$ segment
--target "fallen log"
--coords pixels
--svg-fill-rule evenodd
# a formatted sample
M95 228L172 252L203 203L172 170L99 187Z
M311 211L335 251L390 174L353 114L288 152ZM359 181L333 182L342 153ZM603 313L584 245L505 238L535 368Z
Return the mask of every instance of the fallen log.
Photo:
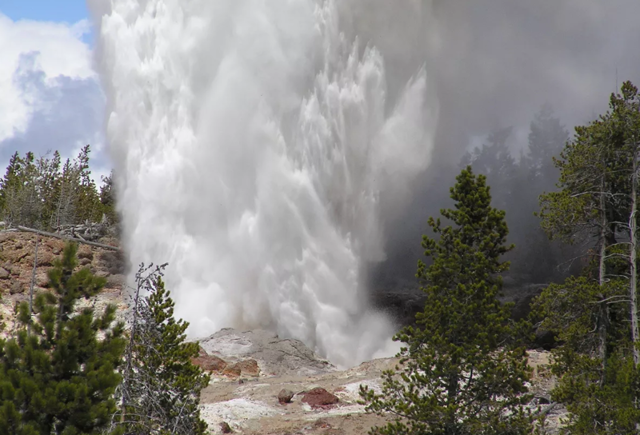
M44 236L57 238L59 239L72 241L85 244L96 247L109 250L116 251L120 251L122 250L118 247L100 243L88 241L86 240L77 238L54 233L47 232L31 228L20 226L16 226L19 231L32 232Z

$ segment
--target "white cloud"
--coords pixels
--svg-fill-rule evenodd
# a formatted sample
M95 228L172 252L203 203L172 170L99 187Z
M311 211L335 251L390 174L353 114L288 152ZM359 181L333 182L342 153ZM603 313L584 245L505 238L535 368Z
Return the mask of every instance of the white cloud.
M27 130L31 118L36 111L41 110L44 102L39 100L38 96L21 88L15 81L16 72L21 68L29 67L40 70L44 73L44 83L49 87L56 87L56 77L63 76L73 79L88 79L97 80L96 75L92 68L91 50L80 38L89 31L89 23L84 20L72 25L57 23L30 21L24 20L15 22L0 13L0 51L2 58L0 65L0 114L0 142ZM38 56L32 56L33 65L25 65L25 57L32 53L38 53Z
M31 151L43 156L48 150L59 150L63 157L75 157L79 148L88 143L92 145L92 165L95 174L107 173L109 164L103 144L102 122L105 102L96 73L92 67L92 53L90 48L82 39L90 30L89 22L84 20L72 25L60 23L29 21L13 21L0 13L0 51L2 58L0 65L0 147L0 170L5 166L10 155L17 151L21 153Z

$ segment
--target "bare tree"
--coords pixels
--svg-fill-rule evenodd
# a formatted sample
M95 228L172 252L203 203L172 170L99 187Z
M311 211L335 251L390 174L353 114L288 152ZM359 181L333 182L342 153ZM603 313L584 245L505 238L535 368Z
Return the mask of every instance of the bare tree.
M133 293L129 321L131 326L129 343L125 352L123 380L118 392L120 409L113 419L112 428L120 428L130 435L170 434L175 435L195 435L204 433L207 425L199 418L199 392L209 383L209 377L191 363L191 358L198 356L199 344L184 342L187 323L173 318L173 301L169 298L162 279L165 265L145 267L143 263L136 274L136 288Z

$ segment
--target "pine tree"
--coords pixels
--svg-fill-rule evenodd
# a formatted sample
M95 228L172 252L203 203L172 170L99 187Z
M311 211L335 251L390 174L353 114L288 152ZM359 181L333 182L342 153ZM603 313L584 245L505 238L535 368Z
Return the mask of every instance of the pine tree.
M29 152L22 158L17 151L11 158L4 177L0 182L0 216L11 226L25 226L44 230L51 229L56 230L61 226L100 221L105 213L113 214L113 201L109 204L104 204L89 170L90 145L85 145L74 160L67 159L62 166L60 155L56 150L51 158L45 156L36 159L33 153Z
M43 292L36 297L34 305L35 317L30 314L28 303L21 303L18 308L19 328L13 338L0 341L0 433L22 435L102 435L117 407L113 395L121 379L117 371L125 345L122 323L114 324L116 306L109 306L97 317L92 308L76 309L77 300L97 295L106 281L92 275L88 269L77 270L76 245L69 244L65 247L61 260L57 260L49 275L49 286L53 292Z
M492 131L487 138L488 143L476 148L472 151L466 153L461 162L464 168L470 164L475 172L486 176L491 185L496 186L498 190L494 191L493 200L502 207L506 207L510 204L513 195L512 186L518 170L517 164L510 151L508 142L513 128L509 127Z
M7 223L11 225L24 225L34 227L39 227L42 214L42 201L39 194L38 175L37 167L35 163L34 153L28 152L23 159L18 153L13 154L3 180L0 187L0 203L2 206L2 214Z
M640 148L640 108L637 88L627 81L622 88L622 95L611 95L609 111L588 125L577 127L575 138L567 144L556 164L560 171L559 192L547 194L541 198L543 226L550 236L571 242L582 241L592 248L586 254L589 260L581 277L568 279L565 283L549 286L534 303L541 320L540 327L554 333L558 341L552 370L561 378L552 396L567 405L570 415L566 432L578 434L606 434L637 433L636 421L640 421L640 373L639 366L636 272L637 235L635 230L637 221L636 202L638 152Z
M120 221L116 207L116 190L114 184L114 173L113 171L107 176L102 178L102 184L100 188L99 198L102 205L102 212L106 217L109 223L117 225L121 222Z
M555 185L559 172L552 159L560 154L570 136L558 118L554 116L551 106L545 104L535 116L530 125L527 149L522 153L513 185L513 190L516 194L506 210L510 231L515 236L511 240L519 247L510 258L512 263L511 272L527 278L525 282L543 283L563 279L571 268L569 260L575 256L572 247L550 240L541 227L539 219L536 214L539 208L539 195L556 190Z
M0 209L3 213L3 218L7 219L7 212L15 194L16 189L22 185L21 174L24 163L17 151L11 157L4 176L0 183Z
M433 259L431 266L419 261L417 276L423 284L426 300L424 311L417 315L417 327L408 327L394 337L405 344L400 353L401 365L394 371L384 372L382 395L362 386L361 395L368 404L367 410L380 413L390 412L399 417L387 426L373 429L372 434L402 435L531 434L534 421L524 406L530 401L526 385L530 377L525 350L516 344L517 328L509 321L510 307L502 305L497 299L502 283L500 274L509 268L500 258L513 247L504 245L508 233L504 212L491 207L491 196L483 175L476 176L468 166L457 178L457 183L451 190L451 197L455 202L455 209L441 210L442 216L452 222L452 226L443 227L440 219L430 218L428 223L439 240L423 236L424 255Z
M114 419L114 425L127 434L147 435L152 434L194 435L205 434L207 424L200 419L199 407L200 391L209 384L209 377L190 361L199 354L199 344L185 341L188 323L182 320L175 320L173 313L174 303L165 287L162 276L164 266L154 268L141 266L137 275L137 290L134 297L130 341L125 354L124 381L119 393L121 409ZM147 294L143 298L141 292Z
M624 280L611 280L602 285L587 276L569 277L564 283L550 285L534 302L534 311L543 319L538 328L554 333L557 342L550 367L552 373L559 379L551 395L553 401L564 404L570 413L564 429L565 433L577 435L606 434L636 434L636 422L640 420L640 414L635 406L635 401L640 398L638 373L634 370L631 356L629 327L624 321L628 319Z

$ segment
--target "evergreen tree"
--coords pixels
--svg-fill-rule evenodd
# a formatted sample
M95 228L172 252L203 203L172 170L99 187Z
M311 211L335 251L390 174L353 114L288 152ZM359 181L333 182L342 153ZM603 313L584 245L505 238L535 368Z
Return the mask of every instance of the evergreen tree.
M23 181L21 177L22 170L24 163L17 151L11 157L4 176L0 183L0 210L5 211L11 203L15 190L21 186ZM6 218L6 212L4 214Z
M102 184L100 188L100 201L102 205L102 211L110 223L113 224L118 225L120 221L116 207L114 177L114 172L113 171L106 177L102 177Z
M37 168L34 162L35 158L33 153L27 152L24 158L20 157L18 153L14 154L11 159L4 178L0 187L0 203L3 207L3 218L8 224L23 225L35 227L39 226L42 214L42 202L39 194L38 177Z
M539 208L539 195L556 190L555 184L559 175L558 169L554 164L554 158L560 154L569 137L568 133L549 105L544 105L531 121L526 152L521 156L513 189L517 196L513 198L507 212L510 231L516 236L511 239L519 248L513 257L511 270L521 276L526 277L528 282L544 283L561 280L566 277L570 268L570 259L575 257L574 249L557 241L549 240L540 224L540 219L535 215Z
M152 269L142 265L136 277L138 283L133 305L131 336L125 358L124 380L119 393L121 409L114 419L114 425L127 434L149 435L153 434L194 435L205 434L207 424L200 419L199 406L200 391L209 384L209 376L191 362L199 353L199 343L185 343L187 322L176 320L173 315L174 303L170 297L162 279L163 266ZM147 295L141 298L141 292Z
M88 269L77 270L76 245L68 244L65 248L61 260L57 260L49 275L49 286L53 292L43 292L35 298L33 317L27 302L17 306L19 327L14 337L0 342L0 433L20 435L93 435L103 434L116 407L113 394L121 379L117 371L125 345L122 322L113 326L116 306L108 306L102 315L95 316L92 308L75 310L78 300L96 295L103 287L105 280L92 275Z
M640 400L637 301L636 274L637 224L636 202L638 155L640 148L640 106L637 88L626 81L620 95L611 95L609 111L588 125L577 127L575 138L567 144L556 164L560 171L560 191L543 195L541 199L543 226L550 236L571 242L581 241L591 248L583 254L589 259L581 278L569 278L565 283L549 286L534 303L541 320L540 327L554 333L559 341L552 368L560 378L554 397L565 404L571 413L566 432L578 434L637 434L636 422L640 420L638 404Z
M624 320L628 319L628 307L625 301L626 283L622 280L611 280L602 285L587 276L568 278L564 283L550 285L534 302L534 311L543 319L538 328L554 333L557 342L550 367L552 373L559 379L551 395L553 401L565 404L570 415L562 432L575 435L616 434L637 434L636 422L640 421L640 413L634 404L640 397L638 373L633 366L629 328Z
M509 268L500 258L513 247L504 245L508 233L504 212L491 207L491 196L483 175L475 176L469 166L457 177L457 183L451 190L451 197L455 202L455 209L441 210L442 216L452 222L452 226L443 227L440 219L430 218L428 223L439 239L422 236L425 255L434 259L429 268L420 260L417 275L423 284L426 300L424 311L417 315L417 328L408 327L394 337L405 344L400 353L401 365L383 375L382 395L361 386L361 395L368 404L367 410L379 413L391 412L399 418L384 427L374 428L373 434L453 435L490 434L531 434L533 429L533 419L524 407L530 400L526 385L530 377L525 350L516 344L517 328L509 321L510 307L502 305L497 299L502 283L500 274Z
M541 192L553 190L555 181L559 176L558 170L553 163L553 158L557 156L562 150L564 146L569 139L569 133L554 114L553 109L548 105L544 105L536 115L530 125L530 131L528 137L528 146L526 154L522 157L524 165L528 170L529 179L538 185L537 190Z
M486 176L489 183L495 187L493 197L493 201L504 209L511 203L513 193L513 182L516 176L518 169L516 162L509 148L508 142L513 128L509 127L492 131L487 138L488 143L476 148L472 151L465 154L461 161L463 168L470 164L475 172ZM519 196L522 192L516 192Z
M56 230L61 226L100 221L104 213L113 215L113 203L105 204L91 176L89 165L90 145L84 146L74 160L68 160L62 165L60 155L56 150L51 158L45 156L35 159L34 153L28 152L23 158L16 152L11 159L4 177L0 182L0 216L11 226L24 226L46 230L51 229Z
M40 226L43 230L50 228L53 221L57 202L59 198L59 177L61 162L61 158L59 152L55 151L52 158L42 157L37 160L37 176L38 192L42 202L42 213Z
M73 161L67 160L63 166L59 178L57 197L57 202L52 225L55 228L62 226L82 223L86 221L95 222L102 218L103 209L96 186L92 179L89 165L90 145L86 145Z

